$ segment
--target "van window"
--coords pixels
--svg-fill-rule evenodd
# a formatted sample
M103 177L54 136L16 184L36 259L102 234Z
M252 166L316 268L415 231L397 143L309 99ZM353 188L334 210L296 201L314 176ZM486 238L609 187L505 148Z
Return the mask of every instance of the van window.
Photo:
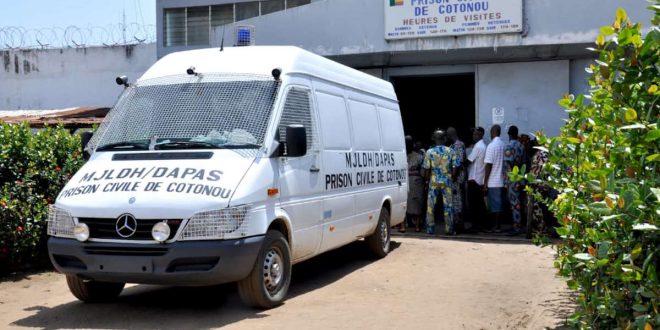
M155 138L156 146L161 143L179 143L182 148L204 144L208 147L221 148L239 148L256 149L262 146L267 126L280 84L271 77L258 75L220 74L206 74L200 77L184 74L140 81L125 90L116 104L108 114L90 142L90 148L123 144L132 144L142 148Z
M313 117L311 113L311 100L309 90L295 87L288 91L279 127L280 137L281 141L286 141L286 127L293 124L302 124L306 129L307 146L308 150L312 149L316 144L316 131Z
M404 139L402 127L400 119L400 115L398 111L382 107L378 107L380 115L380 124L381 128L383 149L389 151L401 151L403 147L402 142Z
M347 115L345 102L343 97L324 93L317 91L317 99L320 118L320 122L322 126L322 131L323 141L325 149L336 150L350 150L351 146L350 139L349 123Z
M380 134L376 109L374 105L359 101L353 100L348 101L353 126L354 140L354 148L357 150L380 150Z

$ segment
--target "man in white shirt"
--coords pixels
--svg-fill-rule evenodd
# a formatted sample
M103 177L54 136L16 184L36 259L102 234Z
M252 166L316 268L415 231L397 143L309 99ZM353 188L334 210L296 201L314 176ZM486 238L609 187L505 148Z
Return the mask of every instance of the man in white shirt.
M469 209L468 207L469 216L472 226L470 229L471 232L477 232L483 230L483 221L486 216L486 209L483 196L483 189L485 177L485 165L484 161L487 147L483 140L485 130L481 127L477 127L472 129L473 139L475 144L467 158L469 164L468 171L468 183L467 194Z
M500 222L501 214L504 209L504 159L505 143L500 139L501 129L500 125L493 125L490 131L491 142L487 147L484 161L485 163L484 191L488 192L488 205L490 213L494 213L495 223L495 232L500 232Z

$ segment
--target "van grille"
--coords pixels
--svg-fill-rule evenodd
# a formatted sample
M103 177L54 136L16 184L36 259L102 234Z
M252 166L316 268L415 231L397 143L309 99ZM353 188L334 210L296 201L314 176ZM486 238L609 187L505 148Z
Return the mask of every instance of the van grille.
M159 222L163 222L165 219L136 219L137 223L137 228L136 232L133 236L126 238L119 236L116 230L116 225L117 219L109 218L78 218L78 222L87 224L90 230L90 238L107 239L140 240L153 240L151 233L153 225ZM168 239L172 239L176 234L182 220L177 219L175 220L167 220L168 225L170 226L171 232Z
M167 247L155 246L102 246L94 245L92 246L85 246L84 251L89 254L96 255L104 255L127 256L160 256L165 255L168 251Z

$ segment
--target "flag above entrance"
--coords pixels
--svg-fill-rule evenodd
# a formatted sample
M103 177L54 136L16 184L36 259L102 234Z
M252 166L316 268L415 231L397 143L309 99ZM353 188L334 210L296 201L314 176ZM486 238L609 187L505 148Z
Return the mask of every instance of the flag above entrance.
M479 34L514 33L522 31L522 0L385 0L385 39L398 39Z

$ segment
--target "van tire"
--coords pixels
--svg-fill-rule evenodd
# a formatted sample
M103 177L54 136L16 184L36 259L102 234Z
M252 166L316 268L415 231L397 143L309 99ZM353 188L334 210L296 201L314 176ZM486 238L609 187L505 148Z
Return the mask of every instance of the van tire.
M370 251L378 259L386 257L390 250L390 215L388 210L383 207L380 212L379 219L374 232L372 235L366 237L365 240Z
M78 299L84 302L91 303L100 302L104 302L112 300L119 296L125 285L125 283L100 282L91 280L84 280L76 275L66 275L67 284L71 293Z
M275 307L281 304L285 299L290 285L292 269L289 244L283 234L276 230L269 230L266 235L255 264L249 275L244 279L238 282L238 292L244 304L248 306L263 309L267 309Z

